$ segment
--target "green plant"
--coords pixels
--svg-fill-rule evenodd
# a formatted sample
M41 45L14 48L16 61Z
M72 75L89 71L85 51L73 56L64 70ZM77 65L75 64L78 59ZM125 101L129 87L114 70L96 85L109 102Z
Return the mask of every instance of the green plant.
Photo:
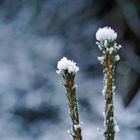
M104 96L105 105L104 118L104 125L105 127L104 132L105 140L114 140L115 138L115 133L120 130L114 118L114 96L115 92L114 92L116 87L114 84L114 76L115 66L116 62L120 59L119 55L117 54L119 49L122 47L116 43L117 34L114 30L109 27L105 27L103 28L99 28L99 29L96 34L97 44L99 48L103 54L103 56L99 57L98 58L98 59L103 66L104 70L103 69L104 79L104 87L102 91L102 92ZM70 115L72 123L72 132L69 132L73 138L73 140L82 140L81 129L81 125L79 119L79 112L77 95L76 91L75 78L76 74L79 70L79 69L76 65L76 63L70 60L69 60L65 57L64 57L58 62L57 67L58 68L57 73L62 76L63 80L63 84L66 90L66 94L68 102L69 109L70 111Z
M99 48L103 54L103 56L99 57L98 58L98 59L103 66L104 68L103 72L104 76L104 87L102 92L104 96L105 104L105 110L104 115L105 119L104 122L105 128L104 132L105 140L114 140L115 136L115 132L119 130L118 126L115 121L114 118L114 96L115 92L114 91L116 87L114 84L114 76L115 66L116 62L120 59L119 55L117 54L119 49L122 47L116 43L117 33L113 32L115 31L109 27L105 27L99 29L96 34L96 39L98 40L97 44Z
M76 65L76 63L70 60L69 60L65 57L63 57L58 63L57 67L58 69L57 73L61 75L63 79L63 84L66 90L66 94L69 108L71 120L72 122L72 131L74 132L69 132L70 134L73 138L73 140L82 140L81 130L81 126L79 118L79 113L78 102L76 90L77 86L75 84L75 78L76 74L79 69Z

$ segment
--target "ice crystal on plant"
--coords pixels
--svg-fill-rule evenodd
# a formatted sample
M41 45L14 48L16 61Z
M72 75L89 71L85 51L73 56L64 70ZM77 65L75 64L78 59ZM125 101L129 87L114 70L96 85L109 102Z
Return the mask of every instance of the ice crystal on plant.
M105 119L105 112L103 112L103 116Z
M104 40L104 46L107 47L108 45L108 44L107 40Z
M76 130L79 128L81 128L81 125L79 124L75 124L74 127L75 131Z
M115 132L119 132L120 130L118 125L115 125Z
M70 130L67 130L67 133L70 134L71 133Z
M115 58L116 61L119 61L120 60L120 56L118 55L116 55Z
M112 87L113 91L116 89L116 86L114 86Z
M105 95L106 89L103 89L102 91L103 97Z
M110 117L110 121L114 120L113 119L113 117Z
M118 49L122 48L122 46L120 45L118 45Z
M112 46L111 48L107 48L106 51L110 54L112 54L114 50L114 48Z
M104 62L105 56L100 56L102 57L98 57L98 59L102 65Z
M104 28L99 28L96 34L96 38L98 41L109 40L115 40L117 38L117 34L114 30L109 27L102 27Z
M77 64L73 61L71 60L69 60L65 57L64 57L59 61L58 62L57 66L58 70L56 71L59 75L60 74L65 70L68 70L69 73L77 73L79 71L79 67L75 65Z

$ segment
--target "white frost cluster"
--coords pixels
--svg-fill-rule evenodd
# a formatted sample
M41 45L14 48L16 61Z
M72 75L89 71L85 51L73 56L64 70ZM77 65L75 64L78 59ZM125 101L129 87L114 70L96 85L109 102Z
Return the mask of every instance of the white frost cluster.
M116 120L114 120L115 128L115 132L119 132L120 130Z
M58 60L57 66L58 70L56 71L59 75L60 74L65 70L68 70L69 73L77 73L79 71L79 67L75 65L77 64L73 61L71 60L69 60L65 57L63 57L59 62Z
M119 132L120 130L118 125L115 125L115 132Z
M74 129L77 130L79 128L81 128L81 124L76 124L78 125L74 125Z
M102 57L98 57L98 61L99 60L101 64L103 64L105 59L105 56L100 56Z
M116 61L119 61L120 60L120 56L118 55L116 55L115 58Z
M117 34L114 30L109 27L102 27L104 28L99 28L97 31L96 35L96 39L99 41L110 40L116 40L117 36Z
M118 50L122 48L122 46L121 45L117 45L117 43L115 43L114 46L115 49Z
M105 112L103 112L103 116L105 119Z
M110 54L112 54L114 50L114 48L112 46L111 48L107 48L106 51Z

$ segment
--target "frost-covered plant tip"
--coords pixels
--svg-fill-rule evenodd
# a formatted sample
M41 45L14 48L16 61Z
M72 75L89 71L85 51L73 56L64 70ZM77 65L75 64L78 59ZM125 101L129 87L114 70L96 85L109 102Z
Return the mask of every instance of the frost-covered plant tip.
M57 73L60 74L61 74L67 70L69 72L67 73L71 73L75 74L79 71L79 67L76 66L76 63L70 60L69 60L65 57L63 57L59 62L58 60L57 69L58 67Z
M116 43L117 34L114 30L109 27L105 27L103 28L99 28L96 34L97 44L103 55L103 56L97 58L104 67L103 73L104 75L104 87L102 91L105 101L105 110L104 115L105 119L104 122L105 128L104 132L105 140L114 140L115 136L115 131L116 133L119 129L119 128L114 119L114 102L113 104L115 86L114 83L114 74L115 66L116 62L120 59L119 55L117 54L119 49L122 47Z
M66 88L66 94L68 102L69 109L70 111L70 115L72 123L72 132L68 131L69 133L73 138L73 140L82 140L81 129L81 125L79 119L79 112L77 96L76 90L77 86L75 84L75 78L76 74L79 70L79 68L80 67L76 66L76 63L70 60L69 60L65 57L64 57L58 62L57 66L58 70L56 72L60 75L62 76L63 80L64 87Z

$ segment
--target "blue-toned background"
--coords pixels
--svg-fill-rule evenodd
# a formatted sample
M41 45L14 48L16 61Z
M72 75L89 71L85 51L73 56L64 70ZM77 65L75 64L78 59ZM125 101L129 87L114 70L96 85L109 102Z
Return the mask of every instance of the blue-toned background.
M102 93L102 78L103 80L102 68L97 59L101 54L96 44L95 33L99 27L110 26L118 33L118 38L117 42L123 46L120 52L121 61L118 62L116 70L116 79L115 83L117 86L115 98L115 115L121 131L116 136L116 140L140 140L140 25L140 0L51 0L0 0L0 140L71 140L72 138L67 134L67 130L71 128L71 125L64 88L60 84L60 76L56 74L56 66L59 59L64 56L74 60L80 68L76 80L78 87L78 92L80 111L80 118L83 123L82 128L83 140L104 140L104 137L97 131L97 127L103 128L103 117L102 113L104 108L104 103Z

